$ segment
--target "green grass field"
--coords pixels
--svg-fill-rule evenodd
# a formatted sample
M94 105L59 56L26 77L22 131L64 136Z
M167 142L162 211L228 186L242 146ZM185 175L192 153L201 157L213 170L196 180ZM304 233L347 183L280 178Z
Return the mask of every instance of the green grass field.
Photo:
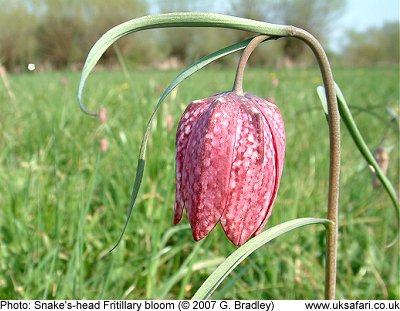
M178 72L137 71L129 73L98 71L90 77L85 97L90 109L108 108L108 121L102 126L97 119L86 116L79 110L76 97L79 74L70 72L19 74L8 77L16 99L11 101L2 83L0 92L0 299L177 299L190 298L214 269L236 248L227 240L219 226L201 242L193 242L186 215L177 227L173 227L175 131L181 113L190 101L230 89L235 70L209 68L197 74L186 81L168 98L160 111L149 141L145 172L135 211L121 245L111 254L106 254L118 238L125 220L136 167L139 145L148 119L161 93ZM271 69L247 69L245 76L245 89L262 97L274 97L286 123L287 145L284 171L276 204L267 227L299 217L325 217L328 177L328 127L315 90L321 82L317 69L275 71ZM342 125L342 161L337 299L399 299L399 244L389 249L384 246L394 238L394 210L383 188L372 190L371 172ZM322 299L324 288L324 253L325 233L322 226L309 226L288 234L263 247L248 258L222 283L212 297L218 299ZM385 108L399 109L399 83L398 68L334 69L335 79L341 87L357 123L371 151L382 143L391 149L388 176L398 190L399 150L399 131ZM106 137L110 147L104 154L100 150L100 139ZM270 82L273 75L279 78L279 86L274 88Z

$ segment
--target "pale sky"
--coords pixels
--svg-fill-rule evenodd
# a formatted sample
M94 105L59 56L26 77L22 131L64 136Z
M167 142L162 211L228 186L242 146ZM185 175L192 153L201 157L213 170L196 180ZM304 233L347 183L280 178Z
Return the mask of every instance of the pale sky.
M377 26L382 24L386 20L399 20L399 0L348 0L347 8L345 14L341 19L343 26L350 27L352 26L357 28L358 30L362 30L370 26Z
M353 29L359 31L361 31L373 26L380 26L386 21L399 21L399 0L347 0L347 7L343 16L339 20L336 25L336 30L331 35L332 41L331 39L330 45L334 50L338 50L341 41L347 29Z

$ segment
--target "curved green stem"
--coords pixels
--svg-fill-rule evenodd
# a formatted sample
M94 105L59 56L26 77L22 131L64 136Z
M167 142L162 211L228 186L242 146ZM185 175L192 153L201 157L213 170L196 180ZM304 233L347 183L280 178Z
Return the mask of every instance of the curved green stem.
M238 94L239 95L243 95L243 77L245 68L248 60L250 56L256 47L262 42L266 40L271 39L271 37L266 35L260 35L252 39L243 52L240 59L237 69L234 83L232 91Z

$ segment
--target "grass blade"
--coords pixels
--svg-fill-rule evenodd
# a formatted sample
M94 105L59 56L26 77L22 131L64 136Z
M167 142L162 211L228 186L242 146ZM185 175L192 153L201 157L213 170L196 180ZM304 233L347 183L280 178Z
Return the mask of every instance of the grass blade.
M197 300L208 299L220 284L229 274L233 269L237 266L247 257L260 247L272 240L288 232L301 227L313 224L322 224L326 226L331 223L328 219L308 218L300 218L280 224L265 231L248 241L233 253L209 276L192 298L192 300Z
M384 174L379 165L376 161L372 153L369 149L360 132L353 118L343 94L337 84L335 83L336 92L338 101L340 115L355 144L367 163L373 167L378 178L381 182L392 201L396 216L395 220L396 232L396 239L387 246L389 247L395 243L399 239L400 225L400 206L396 192L392 184L385 174ZM326 100L324 87L320 86L317 89L318 95L324 108L325 114L327 114L326 105Z

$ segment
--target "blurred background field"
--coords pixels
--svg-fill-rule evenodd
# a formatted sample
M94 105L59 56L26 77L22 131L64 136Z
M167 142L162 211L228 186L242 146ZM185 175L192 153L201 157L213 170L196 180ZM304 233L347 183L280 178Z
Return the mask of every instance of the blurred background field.
M70 72L21 74L10 76L10 83L16 95L15 101L8 100L6 92L0 92L2 104L0 154L0 298L54 298L58 299L73 298L189 298L217 265L235 249L217 227L203 242L194 243L185 217L180 226L173 227L175 129L181 113L190 101L229 89L233 81L234 68L224 70L209 68L184 82L162 107L150 138L145 173L136 209L122 244L110 255L106 254L120 234L125 218L136 165L139 144L148 118L162 90L175 75L176 71L133 71L126 76L120 72L96 72L90 80L86 97L91 107L107 106L109 119L104 124L81 113L76 103L76 91L79 75ZM325 216L328 166L328 137L326 121L314 89L321 83L317 69L275 70L263 67L246 71L245 89L262 97L274 97L282 112L286 124L287 142L286 163L276 206L267 227L298 217ZM389 199L382 189L372 190L370 171L343 127L342 172L341 182L338 298L358 299L399 298L398 246L387 250L384 245L393 238L394 213ZM222 284L213 298L268 299L322 298L323 294L324 230L318 227L308 227L277 240L253 254ZM387 109L398 107L398 68L335 69L336 80L341 86L369 147L373 150L382 144L391 151L388 175L393 182L398 182L398 124L392 121ZM107 138L109 144L107 152L100 152L101 137ZM280 82L276 88L272 84L272 76Z
M80 112L76 99L80 68L91 45L109 27L135 16L158 12L205 9L184 1L131 1L133 7L121 9L128 1L117 0L114 6L108 6L108 1L86 1L28 0L11 1L0 0L0 60L2 72L0 86L0 293L0 299L161 299L190 298L212 271L236 248L227 240L219 226L202 242L194 243L185 215L179 226L173 227L175 131L181 114L190 101L228 90L232 87L238 54L205 69L183 83L167 99L160 110L149 141L145 172L135 211L123 241L115 252L107 254L117 240L124 224L137 162L139 145L149 117L160 95L183 66L216 49L245 38L248 34L206 29L152 31L125 39L109 50L89 80L85 97L88 107L96 111L105 106L109 113L104 124ZM245 73L244 90L265 98L274 98L286 123L287 147L284 171L276 205L267 227L298 217L325 217L328 176L328 128L315 90L322 80L309 50L284 40L265 44L256 50ZM399 244L389 249L384 246L394 238L394 209L382 187L373 190L371 172L342 124L342 160L338 278L338 299L400 299L399 262ZM321 32L321 39L329 48L335 79L341 88L362 134L371 150L384 147L389 159L387 176L399 190L399 66L398 21L383 23L367 31L349 31L340 48L335 48ZM321 299L323 295L325 233L321 227L307 227L276 240L253 254L234 270L213 295L214 299ZM254 6L244 6L232 0L227 7L209 6L209 10L277 22L286 20L280 4L298 4L302 1L268 1L269 6L261 9L262 1L254 1ZM332 1L339 9L331 6L325 17L344 13L347 1ZM318 24L302 25L301 13L287 15L300 17L291 23L318 31ZM320 4L331 2L315 0L315 12L321 12ZM27 63L37 64L33 73L27 70ZM107 139L107 150L102 151L101 139ZM275 2L275 16L266 14ZM372 32L376 40L370 41Z

